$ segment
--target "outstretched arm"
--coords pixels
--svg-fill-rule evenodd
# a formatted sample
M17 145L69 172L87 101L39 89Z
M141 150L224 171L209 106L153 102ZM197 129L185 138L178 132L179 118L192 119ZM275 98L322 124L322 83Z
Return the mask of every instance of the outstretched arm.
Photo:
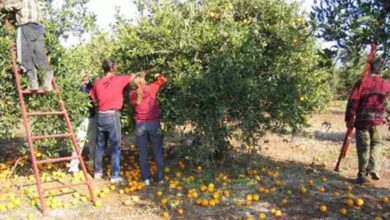
M158 73L160 74L155 74L155 76L154 76L156 80L151 84L152 90L153 91L156 93L165 85L168 79L167 75L164 73Z

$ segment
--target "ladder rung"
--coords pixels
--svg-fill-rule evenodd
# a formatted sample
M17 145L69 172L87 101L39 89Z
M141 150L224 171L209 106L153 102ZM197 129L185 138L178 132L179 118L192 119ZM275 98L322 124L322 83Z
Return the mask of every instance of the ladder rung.
M28 94L26 95L33 94L44 94L53 92L54 93L59 93L59 91L58 90L54 90L50 92L46 92L48 91L41 89L37 89L39 90L22 90L22 94Z
M67 133L65 134L61 134L49 135L45 135L33 136L30 138L34 140L43 139L58 138L62 138L71 137L71 134Z
M70 157L54 158L50 159L42 160L37 161L37 164L55 163L67 161L70 161L74 159L79 159L79 157L77 156L72 156Z
M45 116L58 115L62 115L65 113L63 112L31 112L26 114L29 116Z
M44 192L51 191L51 190L55 190L67 188L71 188L77 186L83 185L87 185L88 183L87 181L83 181L79 183L68 184L57 186L46 188L43 189Z
M22 90L22 94L44 94L47 92L44 90L41 89L37 90Z

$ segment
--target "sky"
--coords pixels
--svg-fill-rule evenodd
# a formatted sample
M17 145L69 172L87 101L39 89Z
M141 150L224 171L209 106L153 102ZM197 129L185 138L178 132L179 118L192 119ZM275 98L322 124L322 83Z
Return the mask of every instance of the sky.
M115 23L115 17L116 9L119 9L120 15L128 19L134 18L137 14L137 10L131 0L90 0L87 5L88 9L96 15L96 22L99 27L105 31L109 32L111 25ZM301 5L303 11L309 12L314 0L287 0L290 1L298 1ZM71 37L62 43L64 46L69 47L78 43L79 39ZM61 2L61 0L56 1Z
M136 14L136 10L134 5L133 5L131 0L111 0L107 1L97 0L91 0L88 4L88 8L97 15L97 24L103 29L108 31L110 28L110 24L115 22L114 16L116 7L120 8L121 15L125 16L126 18L130 18ZM312 5L314 0L296 0L301 4L304 11L310 11ZM292 0L290 1L296 1Z
M137 11L134 5L131 0L111 0L107 1L97 0L90 0L87 6L95 15L96 13L97 22L98 26L107 31L110 29L110 24L113 24L115 21L114 15L117 7L120 11L120 14L124 16L126 18L131 18L135 16L137 12Z

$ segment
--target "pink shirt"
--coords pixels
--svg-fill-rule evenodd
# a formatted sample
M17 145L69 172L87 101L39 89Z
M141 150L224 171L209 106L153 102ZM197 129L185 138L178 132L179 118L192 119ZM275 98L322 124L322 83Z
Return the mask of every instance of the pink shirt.
M89 94L92 99L98 103L98 111L104 111L112 110L121 111L123 104L123 91L128 84L130 83L131 79L131 75L114 75L110 76L106 76L100 79L95 82L93 87Z
M157 101L157 94L160 89L164 86L166 82L166 77L160 76L156 81L148 85L143 88L143 95L142 100L140 104L137 103L137 94L136 90L131 91L129 95L129 99L130 103L134 108L135 112L134 114L134 118L136 122L151 121L155 121L160 119L160 112L159 105Z

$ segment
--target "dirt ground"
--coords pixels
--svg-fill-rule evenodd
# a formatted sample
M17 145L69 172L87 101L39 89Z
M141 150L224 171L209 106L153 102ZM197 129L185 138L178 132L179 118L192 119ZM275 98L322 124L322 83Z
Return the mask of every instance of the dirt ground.
M105 180L95 182L96 193L103 206L99 207L90 202L84 202L74 194L78 191L83 198L88 194L85 186L68 191L51 192L47 197L52 203L46 215L42 215L34 202L35 187L31 178L31 170L24 170L21 165L14 168L17 174L10 179L5 179L18 157L10 155L14 148L20 147L22 141L3 141L0 145L0 206L0 219L53 219L162 219L165 211L171 219L260 219L259 214L264 214L267 219L390 219L390 202L386 202L390 195L390 132L386 130L384 139L382 168L380 172L381 180L364 185L354 184L357 170L357 160L354 140L351 144L346 158L342 160L340 173L333 171L346 130L343 121L343 113L344 103L337 102L326 112L312 116L309 121L311 125L300 134L295 136L266 135L261 141L258 154L238 151L226 161L217 164L212 168L197 167L191 168L173 156L167 156L166 161L169 168L165 174L169 178L164 185L153 184L146 187L136 181L139 175L135 153L124 152L123 170L133 179L128 186L118 186L111 188L109 181ZM49 184L77 179L59 170L47 172L52 178ZM208 206L197 205L206 201ZM339 213L344 208L347 213ZM365 202L360 206L356 203ZM125 191L122 195L119 190ZM319 210L322 205L323 211Z

